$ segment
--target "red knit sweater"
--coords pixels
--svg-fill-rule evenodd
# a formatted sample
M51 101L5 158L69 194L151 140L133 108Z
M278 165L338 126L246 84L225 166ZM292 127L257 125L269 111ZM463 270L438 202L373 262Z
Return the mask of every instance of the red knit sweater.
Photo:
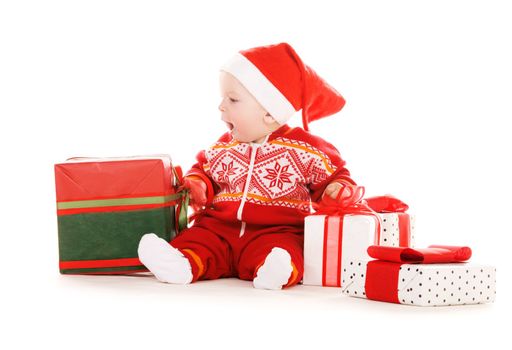
M200 176L208 185L208 197L206 214L228 222L244 221L248 224L265 225L284 225L303 226L304 216L310 212L309 201L318 201L327 185L336 180L347 183L355 184L340 155L335 147L321 138L299 128L294 128L284 125L269 135L263 144L237 142L228 131L211 147L198 153L197 162L186 175Z

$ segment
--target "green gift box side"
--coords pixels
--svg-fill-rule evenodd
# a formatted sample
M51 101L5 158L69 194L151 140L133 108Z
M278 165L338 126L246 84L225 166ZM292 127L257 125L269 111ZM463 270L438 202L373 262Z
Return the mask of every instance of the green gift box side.
M84 213L58 216L59 250L59 257L61 262L78 261L93 261L138 258L137 252L138 244L142 236L147 233L154 233L169 242L176 235L174 206L163 207L150 209L107 212ZM128 271L146 270L140 263L131 266L68 268L60 268L60 272L64 274L91 273L121 273Z

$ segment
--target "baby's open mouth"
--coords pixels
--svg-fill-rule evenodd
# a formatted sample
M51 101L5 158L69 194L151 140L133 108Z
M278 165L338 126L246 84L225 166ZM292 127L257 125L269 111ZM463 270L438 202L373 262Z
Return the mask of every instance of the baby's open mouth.
M234 126L233 124L229 122L225 122L229 129L230 130L231 130L235 127Z

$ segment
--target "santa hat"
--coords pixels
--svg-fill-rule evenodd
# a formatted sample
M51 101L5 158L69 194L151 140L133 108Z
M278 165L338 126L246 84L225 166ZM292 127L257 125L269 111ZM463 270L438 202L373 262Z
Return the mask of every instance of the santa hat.
M308 122L316 120L333 114L341 110L345 103L344 98L332 87L320 77L309 66L305 65L292 47L287 42L274 45L264 46L241 51L220 68L222 70L231 74L240 81L243 85L272 116L280 124L285 124L296 111L302 110L303 128L308 131Z

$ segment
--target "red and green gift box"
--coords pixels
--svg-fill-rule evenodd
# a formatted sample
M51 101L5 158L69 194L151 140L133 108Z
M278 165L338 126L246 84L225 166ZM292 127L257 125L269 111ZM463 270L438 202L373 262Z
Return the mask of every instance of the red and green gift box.
M137 246L143 234L152 232L169 242L176 234L177 228L176 208L182 195L176 192L176 179L178 171L173 167L170 156L164 155L120 158L72 158L55 166L59 248L59 262L60 272L64 274L120 274L147 271L137 257Z

